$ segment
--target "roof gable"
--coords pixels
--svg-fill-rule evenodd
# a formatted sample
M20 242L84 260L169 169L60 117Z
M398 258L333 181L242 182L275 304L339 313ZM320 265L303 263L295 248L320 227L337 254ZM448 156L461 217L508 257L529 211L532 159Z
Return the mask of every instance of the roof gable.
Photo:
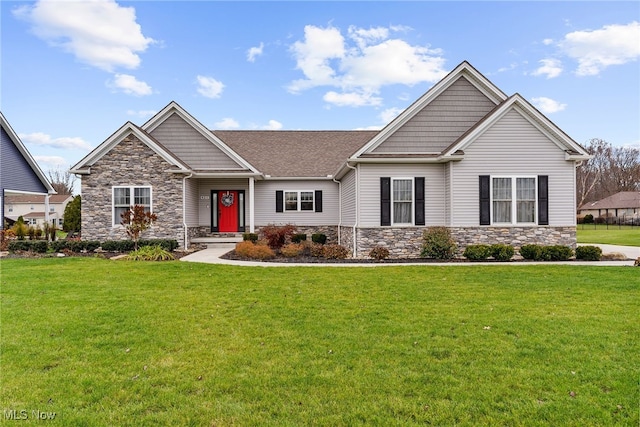
M2 190L11 191L56 194L55 190L49 182L45 175L8 122L3 114L0 111L0 120L2 152L1 161L1 174Z
M465 90L469 91L468 82L480 96L473 97L479 99L483 98L496 105L508 98L502 91L471 66L468 62L464 61L404 111L376 135L372 140L359 150L352 158L356 158L366 154L372 154L386 141L408 124L426 108L452 87L452 91L444 97L454 98L453 93L465 86ZM440 150L447 146L439 141ZM486 111L488 104L482 106L481 111ZM438 120L446 120L445 117ZM459 80L464 77L464 81ZM457 129L455 132L460 133Z
M624 192L619 192L603 199L593 202L589 202L580 207L579 210L609 209L619 209L640 208L640 191L622 191Z

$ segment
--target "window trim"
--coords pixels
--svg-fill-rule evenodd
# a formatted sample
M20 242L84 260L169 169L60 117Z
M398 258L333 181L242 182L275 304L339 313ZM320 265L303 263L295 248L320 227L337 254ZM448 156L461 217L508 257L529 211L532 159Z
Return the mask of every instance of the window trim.
M316 212L316 194L315 190L283 190L283 213L292 212ZM311 209L301 209L302 202L301 195L303 193L311 193L312 201L312 205ZM296 209L287 209L287 193L296 193Z
M115 202L115 193L116 189L126 188L129 189L129 207L133 206L132 201L135 197L135 188L149 188L149 211L153 214L153 190L151 185L116 185L112 187L111 211L112 221L112 227L122 227L120 218L116 218L115 211L116 207Z
M490 175L489 184L489 190L490 202L489 206L490 212L490 225L505 226L503 225L516 226L529 226L538 225L539 215L539 198L538 175L501 175ZM505 179L507 178L511 180L511 222L498 222L494 220L494 179ZM533 214L534 218L534 222L518 222L518 214L517 207L518 203L517 194L517 179L533 179L535 192Z
M391 177L390 186L390 195L391 217L391 226L413 226L415 223L415 186L414 177ZM411 185L411 202L410 215L411 217L410 222L395 222L394 208L396 201L394 198L394 181L409 181ZM405 201L401 201L397 203L408 203Z

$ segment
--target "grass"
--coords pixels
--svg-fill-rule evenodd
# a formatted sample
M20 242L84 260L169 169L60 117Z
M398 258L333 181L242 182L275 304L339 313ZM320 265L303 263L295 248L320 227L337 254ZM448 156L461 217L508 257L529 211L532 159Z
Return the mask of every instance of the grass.
M579 224L577 227L577 239L578 243L596 243L629 246L640 246L640 227L609 225L601 224L597 225L593 224Z
M33 411L57 414L46 424L70 426L145 425L244 426L461 425L564 426L639 425L640 325L638 318L640 283L636 267L562 266L406 266L373 268L252 268L178 262L149 263L81 258L59 259L2 259L0 406L6 419L9 410L23 411L35 422Z

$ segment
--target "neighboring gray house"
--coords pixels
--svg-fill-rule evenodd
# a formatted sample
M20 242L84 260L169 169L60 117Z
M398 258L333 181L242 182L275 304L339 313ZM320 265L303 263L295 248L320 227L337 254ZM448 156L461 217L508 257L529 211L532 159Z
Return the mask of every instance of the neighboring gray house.
M10 193L33 194L44 195L45 211L45 220L49 220L48 211L49 195L56 193L44 174L1 112L0 113L1 140L0 155L0 218L5 219L5 198Z
M595 218L618 219L622 221L638 221L640 218L640 191L623 191L597 201L586 203L577 210L580 217L590 214Z
M128 122L70 170L82 176L82 227L84 239L126 239L120 223L120 213L131 205L140 203L159 216L148 236L176 239L187 248L193 238L228 233L253 232L268 224L294 224L304 233L326 233L331 241L347 246L355 257L366 257L372 246L386 245L394 257L419 257L424 228L431 226L448 226L462 249L468 244L502 242L518 247L527 243L575 245L575 164L590 157L587 152L518 94L507 96L469 64L463 62L380 131L210 131L173 101L141 127Z

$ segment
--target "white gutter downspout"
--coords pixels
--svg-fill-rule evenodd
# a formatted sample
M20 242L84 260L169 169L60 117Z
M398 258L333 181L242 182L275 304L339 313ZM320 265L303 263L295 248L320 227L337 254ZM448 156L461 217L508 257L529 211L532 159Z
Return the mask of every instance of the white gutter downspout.
M184 251L188 250L188 227L186 221L186 181L187 179L192 177L194 173L190 173L189 175L184 177L183 180L183 217L184 239Z
M359 169L359 163L357 168L352 166L347 162L346 165L349 168L355 171L355 200L356 202L355 207L356 213L355 222L353 226L352 238L353 240L353 255L352 253L353 258L357 258L357 243L356 232L358 224L359 216L359 173L358 175Z
M255 178L250 176L249 181L249 209L250 207L249 213L249 217L250 223L249 232L254 234L255 230L255 226L254 224L255 220L254 199L254 192L255 192L254 188Z
M338 184L339 188L339 218L337 234L338 238L338 243L340 246L341 242L341 237L342 215L342 192L341 181L338 181L334 178L332 178L333 181Z

